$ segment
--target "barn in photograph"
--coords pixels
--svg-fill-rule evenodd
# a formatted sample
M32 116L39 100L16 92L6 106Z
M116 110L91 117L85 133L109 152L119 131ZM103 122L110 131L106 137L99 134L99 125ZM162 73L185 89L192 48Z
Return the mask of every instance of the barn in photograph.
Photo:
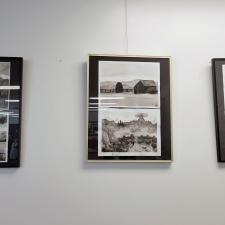
M115 93L115 89L116 85L117 82L111 82L105 81L107 82L101 82L100 85L100 92L103 93Z
M100 85L100 93L127 93L142 94L147 93L152 94L156 94L158 91L157 87L157 83L153 80L132 80L134 81L118 82L114 82L109 81L101 82Z
M155 81L151 80L140 80L134 87L134 94L145 93L154 94L158 92L157 87L157 85Z

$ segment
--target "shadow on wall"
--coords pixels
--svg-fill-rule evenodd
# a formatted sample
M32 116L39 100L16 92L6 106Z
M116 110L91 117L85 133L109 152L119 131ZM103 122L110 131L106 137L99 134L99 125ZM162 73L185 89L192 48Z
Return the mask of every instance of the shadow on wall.
M218 162L217 164L219 169L225 169L225 163Z
M114 162L116 163L110 162L88 162L87 159L85 159L83 164L83 168L86 170L91 170L95 171L102 170L120 170L124 169L125 171L126 169L133 170L131 169L140 170L144 170L148 169L153 170L166 170L171 169L171 163L158 163L152 162L154 163L145 162L141 163L129 162Z

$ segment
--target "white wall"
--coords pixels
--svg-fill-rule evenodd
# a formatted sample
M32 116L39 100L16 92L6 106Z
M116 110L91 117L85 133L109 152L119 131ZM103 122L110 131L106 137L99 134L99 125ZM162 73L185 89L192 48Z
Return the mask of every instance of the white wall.
M128 54L167 55L172 56L172 95L173 139L174 161L171 165L159 164L88 164L85 160L86 155L85 136L85 122L86 75L85 62L88 53L126 54L124 0L47 0L43 1L33 0L0 0L0 56L24 56L24 76L22 142L22 167L18 169L0 169L0 224L5 225L135 225L224 225L225 195L225 165L216 163L216 151L210 58L215 57L225 57L225 1L219 0L212 1L176 0L167 1L159 0L128 0Z

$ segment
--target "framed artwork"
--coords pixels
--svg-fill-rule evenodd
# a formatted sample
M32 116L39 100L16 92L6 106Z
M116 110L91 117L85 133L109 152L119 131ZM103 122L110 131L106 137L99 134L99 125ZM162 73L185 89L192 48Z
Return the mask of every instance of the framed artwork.
M23 59L18 57L0 57L0 167L20 167L20 144L21 122L21 107L22 75L22 67Z
M212 60L212 71L213 81L214 101L215 120L217 147L217 156L218 162L225 162L225 58L215 58L213 59Z
M129 56L89 55L88 72L88 160L95 162L151 162L172 162L171 139L170 102L170 57L147 57Z

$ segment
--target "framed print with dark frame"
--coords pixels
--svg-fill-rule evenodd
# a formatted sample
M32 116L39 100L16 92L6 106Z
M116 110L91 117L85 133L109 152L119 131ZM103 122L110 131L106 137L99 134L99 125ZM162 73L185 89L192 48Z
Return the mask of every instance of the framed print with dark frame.
M22 73L23 59L19 57L0 57L0 167L20 167L20 147L21 125L21 105L22 97L21 99L22 85Z
M88 72L88 111L87 115L88 119L88 161L99 162L122 162L120 161L129 162L172 162L171 139L170 102L170 57L151 57L129 56L95 55L89 55Z
M212 60L212 71L213 81L214 101L215 122L216 132L217 152L217 158L218 162L225 162L225 110L225 58L215 58L213 59Z

